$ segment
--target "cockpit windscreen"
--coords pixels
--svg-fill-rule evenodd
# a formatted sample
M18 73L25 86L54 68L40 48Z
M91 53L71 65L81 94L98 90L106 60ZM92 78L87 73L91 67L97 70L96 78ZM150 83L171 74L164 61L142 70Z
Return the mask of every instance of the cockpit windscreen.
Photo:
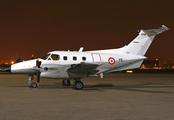
M47 53L42 55L38 58L42 58L40 59L46 60L50 55L51 54Z

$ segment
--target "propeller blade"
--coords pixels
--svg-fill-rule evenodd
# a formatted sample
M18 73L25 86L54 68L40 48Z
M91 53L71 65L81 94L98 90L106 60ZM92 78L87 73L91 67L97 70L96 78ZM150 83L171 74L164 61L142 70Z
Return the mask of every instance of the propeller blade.
M31 59L34 59L34 54L32 54Z
M16 54L16 59L17 61L18 54Z
M38 88L40 84L40 73L42 72L38 71L37 72L37 84ZM41 62L41 60L40 62L38 58L36 61L36 65L39 69L40 68Z
M15 63L22 62L23 59L21 57L17 58L18 56L18 54L16 54L16 58L15 59L12 55L11 57L17 62Z
M37 85L39 88L40 82L40 71L37 71Z
M41 63L42 62L37 59L36 61L36 65L39 69L41 64Z
M20 61L22 62L23 58L20 57Z
M11 57L15 60L15 59L12 55Z
M20 57L15 61L18 62L22 62L22 58Z

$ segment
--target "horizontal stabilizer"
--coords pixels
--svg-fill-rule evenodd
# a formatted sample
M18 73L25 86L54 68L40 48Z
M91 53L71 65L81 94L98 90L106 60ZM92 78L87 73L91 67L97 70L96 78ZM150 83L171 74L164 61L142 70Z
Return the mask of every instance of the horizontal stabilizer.
M164 25L161 25L163 26L158 28L152 29L144 29L143 31L149 36L154 36L161 33L166 31L170 29L168 28Z

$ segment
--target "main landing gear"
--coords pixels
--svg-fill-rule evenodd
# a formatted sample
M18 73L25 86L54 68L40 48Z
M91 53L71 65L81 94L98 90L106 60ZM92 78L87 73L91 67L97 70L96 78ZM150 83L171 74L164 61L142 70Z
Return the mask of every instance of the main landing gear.
M80 79L74 79L74 89L78 90L82 90L84 86L83 82L80 81ZM65 81L65 78L62 82L62 85L65 86L70 86L71 84L70 85L70 80L66 79Z
M74 85L74 88L77 90L82 90L84 86L83 82L79 81L76 81Z

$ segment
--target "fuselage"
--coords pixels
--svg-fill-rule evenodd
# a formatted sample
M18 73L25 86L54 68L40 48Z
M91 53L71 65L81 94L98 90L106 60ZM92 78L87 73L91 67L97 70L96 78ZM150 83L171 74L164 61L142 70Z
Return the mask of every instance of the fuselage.
M101 73L105 73L118 71L126 69L130 67L130 69L139 67L142 62L146 57L142 56L125 54L120 54L102 53L95 51L97 52L91 51L93 52L88 51L88 52L66 51L54 51L43 55L39 58L38 58L41 63L41 67L40 69L41 73L41 77L52 78L61 78L65 79L66 78L70 78L70 77L67 72L67 69L71 67L71 65L78 64L83 62L88 63L92 63L99 64L99 66L97 69L100 71L96 74ZM25 61L18 63L17 63L11 66L11 73L26 74L31 75L35 75L37 70L36 65L36 59L31 60Z

